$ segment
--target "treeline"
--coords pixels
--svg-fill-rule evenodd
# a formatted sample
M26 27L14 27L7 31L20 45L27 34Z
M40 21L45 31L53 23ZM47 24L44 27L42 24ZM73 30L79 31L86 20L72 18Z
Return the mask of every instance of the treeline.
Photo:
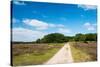
M93 33L83 34L80 33L75 35L76 36L64 36L63 34L57 33L52 33L47 35L45 35L42 39L38 39L37 38L36 43L60 43L72 41L81 41L85 42L90 41L97 41L97 33Z
M27 44L40 43L62 43L72 41L81 41L85 42L92 41L97 41L97 33L93 33L83 34L79 33L74 36L64 36L63 34L59 33L53 33L46 35L41 39L37 39L36 41L28 42L10 42L13 44Z

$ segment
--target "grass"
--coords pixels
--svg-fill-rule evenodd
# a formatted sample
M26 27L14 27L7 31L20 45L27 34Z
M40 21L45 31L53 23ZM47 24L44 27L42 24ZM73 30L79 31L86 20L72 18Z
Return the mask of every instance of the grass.
M71 47L72 55L75 63L76 62L83 62L92 61L96 61L97 59L97 46L95 42L84 43L82 42L72 42L70 43Z
M13 58L13 66L17 66L22 65L20 66L25 65L31 65L42 64L49 60L63 45L64 44L55 44L51 43L53 44L13 44L13 48L12 46L13 52L12 56Z

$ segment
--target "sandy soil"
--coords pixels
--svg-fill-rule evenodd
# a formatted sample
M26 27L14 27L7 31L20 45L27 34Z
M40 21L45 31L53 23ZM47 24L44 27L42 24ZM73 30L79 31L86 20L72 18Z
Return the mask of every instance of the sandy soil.
M50 60L43 64L58 64L71 63L73 62L73 57L72 59L71 51L69 43L66 44L53 56Z

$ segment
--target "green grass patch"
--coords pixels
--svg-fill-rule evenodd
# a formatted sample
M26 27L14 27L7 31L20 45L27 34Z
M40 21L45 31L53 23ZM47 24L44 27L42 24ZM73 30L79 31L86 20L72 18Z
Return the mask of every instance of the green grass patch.
M23 65L21 66L26 65L33 65L42 64L49 60L64 44L55 44L51 43L53 44L34 44L36 45L32 44L28 45L30 44L25 45L27 44L14 44L12 50L13 48L13 55L12 53L13 61L13 66L16 66Z

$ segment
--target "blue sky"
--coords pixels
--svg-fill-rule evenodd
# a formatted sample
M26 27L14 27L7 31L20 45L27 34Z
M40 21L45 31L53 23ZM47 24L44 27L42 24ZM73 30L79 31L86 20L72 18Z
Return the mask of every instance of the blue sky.
M12 29L13 41L34 41L39 38L41 38L45 35L49 34L50 33L61 33L65 35L66 36L72 36L76 34L77 33L84 33L82 34L89 33L96 33L97 31L96 32L97 22L97 7L93 5L88 5L72 4L65 4L49 3L38 2L22 1L13 1L12 4Z

